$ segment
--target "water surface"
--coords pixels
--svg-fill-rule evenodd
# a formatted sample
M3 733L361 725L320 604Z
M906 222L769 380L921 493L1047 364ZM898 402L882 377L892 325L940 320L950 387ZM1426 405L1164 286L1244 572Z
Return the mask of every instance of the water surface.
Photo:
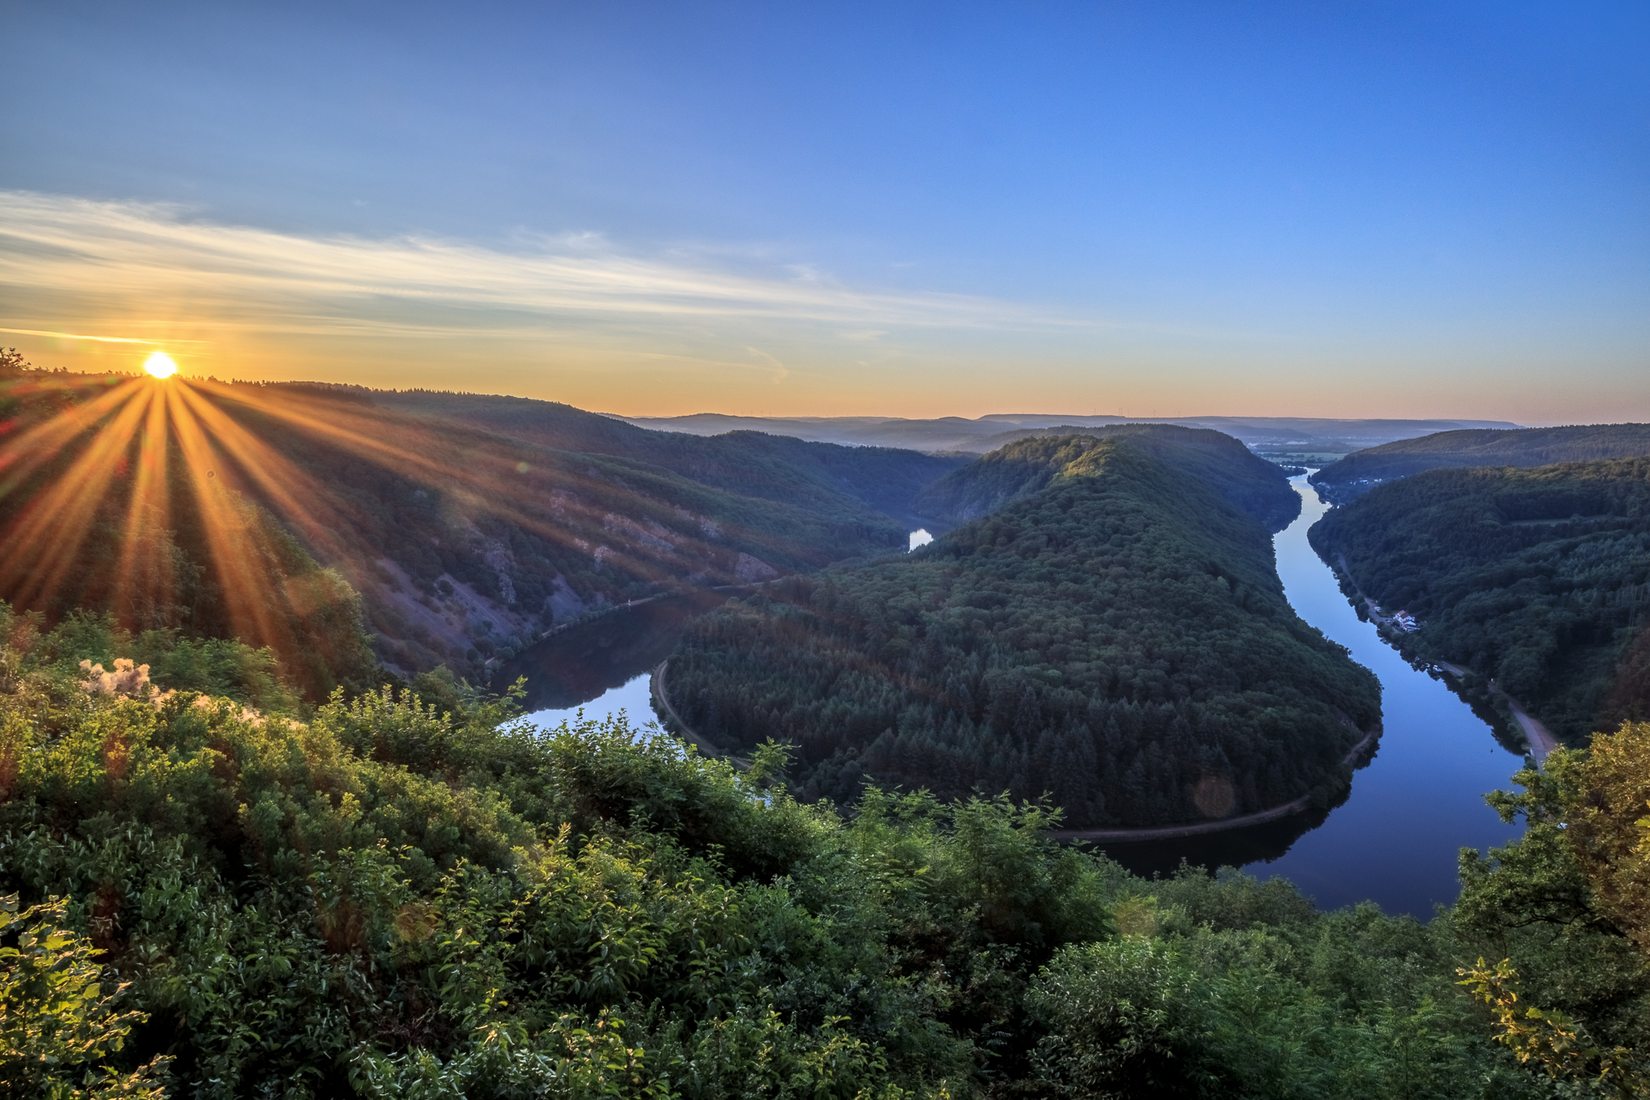
M728 600L730 594L698 590L650 598L619 606L556 631L506 664L494 683L501 688L520 678L525 678L527 718L544 728L575 719L581 710L586 718L603 719L623 710L637 727L655 719L650 697L649 674L674 650L684 630L694 619Z
M559 707L543 707L530 711L526 716L527 720L543 729L553 728L564 722L576 722L582 719L601 720L623 714L634 728L656 721L651 698L651 669L604 691L594 698Z
M1388 911L1428 917L1436 904L1451 904L1458 894L1457 859L1462 846L1482 849L1512 840L1519 829L1503 823L1483 801L1483 794L1506 786L1523 759L1499 745L1491 727L1434 675L1415 668L1381 638L1374 624L1360 619L1329 569L1307 542L1307 530L1328 510L1301 475L1290 480L1302 498L1301 517L1274 538L1278 569L1287 596L1297 613L1377 675L1382 685L1383 731L1371 763L1355 773L1349 797L1326 815L1172 844L1112 846L1107 852L1139 870L1163 870L1183 856L1197 863L1235 863L1260 876L1287 876L1326 908L1372 898Z

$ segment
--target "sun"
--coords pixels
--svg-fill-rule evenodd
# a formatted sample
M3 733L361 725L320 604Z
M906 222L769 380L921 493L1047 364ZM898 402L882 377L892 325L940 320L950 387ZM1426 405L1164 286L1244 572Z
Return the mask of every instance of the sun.
M162 351L155 351L149 355L144 364L143 370L153 378L160 379L170 378L176 374L179 368L173 359L166 353Z

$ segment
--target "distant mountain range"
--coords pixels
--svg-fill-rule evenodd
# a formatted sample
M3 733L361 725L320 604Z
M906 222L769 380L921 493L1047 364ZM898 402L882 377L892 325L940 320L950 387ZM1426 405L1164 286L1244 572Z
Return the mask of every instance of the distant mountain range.
M715 435L735 431L756 431L813 441L860 446L875 445L935 452L985 453L1030 435L1133 423L1159 423L1214 430L1231 435L1253 449L1285 455L1337 455L1398 440L1458 429L1513 429L1519 425L1502 421L1429 419L1425 420L1206 416L1200 417L1148 418L1107 415L1004 413L973 418L949 417L918 419L875 417L763 417L700 413L675 417L615 417L637 426L700 435Z

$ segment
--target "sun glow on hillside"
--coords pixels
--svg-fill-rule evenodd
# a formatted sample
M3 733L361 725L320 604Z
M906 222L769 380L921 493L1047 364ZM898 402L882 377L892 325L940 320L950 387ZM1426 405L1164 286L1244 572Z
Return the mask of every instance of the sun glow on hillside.
M153 378L162 380L170 378L177 374L179 369L175 361L164 351L155 351L145 360L143 368L145 372Z
M268 587L258 564L282 559L283 528L313 555L364 589L381 583L371 566L385 551L362 537L327 472L346 463L436 494L475 523L496 519L579 553L587 552L565 531L566 515L597 523L600 507L569 497L564 518L549 518L531 502L546 494L547 476L523 461L518 447L459 425L437 430L425 419L311 389L232 384L185 376L159 351L144 363L144 376L47 374L11 384L0 395L20 398L16 413L0 421L0 587L14 606L58 613L86 594L88 562L97 562L116 618L138 624L158 622L204 591L231 635L258 646L292 643L290 624L314 615L328 586L304 583ZM657 565L617 553L611 566L660 581ZM179 556L186 544L197 549L206 578L194 578ZM710 544L688 544L687 552L712 553Z

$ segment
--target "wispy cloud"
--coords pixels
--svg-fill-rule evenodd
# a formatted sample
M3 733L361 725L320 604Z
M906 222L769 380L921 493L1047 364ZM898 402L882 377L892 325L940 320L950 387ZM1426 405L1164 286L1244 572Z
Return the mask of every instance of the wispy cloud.
M154 342L145 338L108 336L74 333L43 329L4 327L0 327L0 333L46 337L60 340L83 341L114 344L150 344Z
M783 362L773 355L757 347L747 345L746 350L749 355L770 372L770 378L776 384L782 382L790 376L790 371Z
M848 326L861 331L895 328L1020 329L1087 327L1091 323L1031 307L987 298L860 289L819 278L808 265L780 264L752 271L696 264L676 253L653 257L619 252L597 234L519 238L506 247L426 236L371 238L338 235L308 236L203 220L175 205L97 201L28 192L0 191L0 286L28 290L31 302L54 293L132 310L147 302L179 303L237 327L289 334L352 336L430 331L457 335L520 334L587 324L789 322Z

